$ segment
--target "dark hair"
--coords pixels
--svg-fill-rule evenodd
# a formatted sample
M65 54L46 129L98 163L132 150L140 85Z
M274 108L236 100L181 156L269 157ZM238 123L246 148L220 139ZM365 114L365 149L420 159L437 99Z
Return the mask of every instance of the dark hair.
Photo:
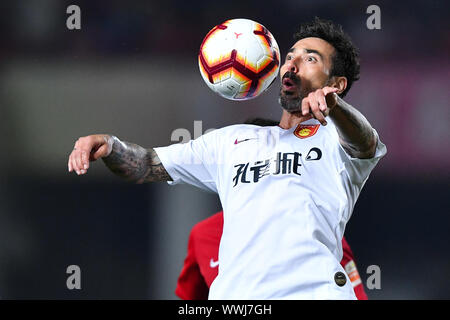
M257 118L250 118L246 120L245 120L244 124L251 124L261 126L275 126L279 124L279 122L270 119L260 118L255 117Z
M302 24L297 32L293 36L296 42L302 39L310 37L316 37L326 41L333 46L336 52L332 58L332 69L330 73L330 77L335 76L343 76L347 78L347 88L339 95L342 97L346 95L353 83L359 79L360 72L359 55L358 50L352 42L349 36L343 31L342 26L333 24L333 22L315 17L313 22Z

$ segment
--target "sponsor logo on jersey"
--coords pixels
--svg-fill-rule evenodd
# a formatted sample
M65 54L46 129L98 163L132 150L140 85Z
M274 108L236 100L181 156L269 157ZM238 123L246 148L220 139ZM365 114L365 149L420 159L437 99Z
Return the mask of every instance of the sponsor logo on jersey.
M306 157L306 161L309 161L320 160L322 156L322 153L320 149L315 147L308 152L308 153Z
M282 175L291 174L301 176L302 158L305 157L305 161L321 160L322 156L322 152L318 147L314 147L309 150L306 156L298 152L289 152L287 153L279 152L274 156L268 159L252 162L243 163L234 165L236 172L235 176L233 177L234 187L239 184L256 183L265 177L271 175Z
M303 125L301 124L297 126L297 127L294 131L294 135L299 138L302 139L304 139L313 136L318 130L320 126L321 125Z
M356 267L356 265L354 261L352 260L345 265L345 270L350 279L351 282L353 287L355 287L360 284L362 283L361 280L360 276Z

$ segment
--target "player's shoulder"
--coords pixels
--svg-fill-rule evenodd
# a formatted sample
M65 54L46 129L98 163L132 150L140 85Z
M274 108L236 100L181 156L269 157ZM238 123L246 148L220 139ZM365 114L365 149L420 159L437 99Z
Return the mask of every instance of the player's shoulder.
M231 133L245 131L257 131L264 127L258 125L250 124L234 124L232 125L226 126L219 129L217 129L222 131L220 132L227 133Z
M234 124L232 125L226 126L219 129L214 130L215 134L225 138L228 137L235 137L245 135L253 135L257 136L259 132L266 130L270 130L271 126L262 126L250 124Z

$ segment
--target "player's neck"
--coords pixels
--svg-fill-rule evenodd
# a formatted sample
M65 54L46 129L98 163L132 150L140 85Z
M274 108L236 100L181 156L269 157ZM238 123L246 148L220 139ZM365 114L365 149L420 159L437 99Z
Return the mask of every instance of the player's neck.
M304 116L299 112L290 113L285 110L283 110L282 116L280 121L279 126L284 129L289 129L303 122L312 118L312 116L310 115Z

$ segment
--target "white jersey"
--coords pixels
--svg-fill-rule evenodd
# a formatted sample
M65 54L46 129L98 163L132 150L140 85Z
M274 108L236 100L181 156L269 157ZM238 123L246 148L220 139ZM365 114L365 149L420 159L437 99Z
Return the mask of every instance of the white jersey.
M163 165L173 180L172 184L184 182L219 194L224 213L224 225L219 251L219 272L210 289L209 299L356 299L351 282L340 264L343 255L342 242L345 226L351 215L356 201L365 182L378 161L386 152L386 146L378 140L375 157L368 159L359 159L350 157L340 145L336 128L328 117L328 126L322 126L314 118L288 130L277 126L263 127L252 125L234 125L215 130L185 144L176 144L155 149Z

